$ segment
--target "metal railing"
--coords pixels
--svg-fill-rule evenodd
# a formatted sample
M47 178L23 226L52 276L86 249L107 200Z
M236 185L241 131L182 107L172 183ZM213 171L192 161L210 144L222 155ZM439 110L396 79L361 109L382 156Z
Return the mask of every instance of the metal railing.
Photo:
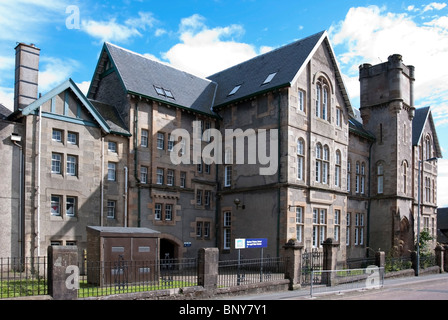
M0 298L9 298L29 296L40 295L45 295L48 293L47 278L47 257L9 258L0 258Z
M87 262L86 267L86 275L82 275L79 282L78 297L82 298L103 296L117 294L139 292L168 289L183 288L197 285L198 281L197 270L197 259L194 258L190 259L175 259L151 261L127 261L122 259L112 262Z
M275 258L267 258L232 260L219 261L218 272L218 287L226 287L237 286L245 284L250 284L285 279L287 260L286 258L279 257Z
M399 257L386 257L385 262L385 272L391 272L412 269L413 266L411 257L409 256L401 256Z

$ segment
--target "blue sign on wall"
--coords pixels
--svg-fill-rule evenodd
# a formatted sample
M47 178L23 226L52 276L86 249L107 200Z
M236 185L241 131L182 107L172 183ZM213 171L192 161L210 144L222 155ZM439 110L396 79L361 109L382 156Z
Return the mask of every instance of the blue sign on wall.
M243 239L239 238L241 239L235 239L235 249L255 248L266 248L267 246L267 238L255 238Z

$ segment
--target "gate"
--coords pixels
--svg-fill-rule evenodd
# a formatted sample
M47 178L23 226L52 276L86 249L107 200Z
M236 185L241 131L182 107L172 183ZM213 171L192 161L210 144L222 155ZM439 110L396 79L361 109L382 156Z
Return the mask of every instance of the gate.
M315 271L322 271L323 261L323 252L319 252L317 248L315 248L308 252L307 248L302 255L301 276L301 286L307 286L313 284L319 284L321 281L321 273Z

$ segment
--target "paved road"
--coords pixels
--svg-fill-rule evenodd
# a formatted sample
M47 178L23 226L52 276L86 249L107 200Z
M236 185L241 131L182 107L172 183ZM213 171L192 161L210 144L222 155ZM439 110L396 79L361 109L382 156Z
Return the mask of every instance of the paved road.
M444 274L438 277L424 276L418 279L403 279L400 283L400 281L392 283L386 283L382 289L373 289L360 292L356 292L339 296L328 297L329 299L336 300L402 300L448 300L448 274Z
M328 293L322 294L316 293L311 299L309 291L304 289L293 291L276 292L242 296L231 298L237 300L448 300L448 272L442 274L422 275L418 277L406 277L394 279L385 279L383 287L378 289L358 290L350 291L342 293Z

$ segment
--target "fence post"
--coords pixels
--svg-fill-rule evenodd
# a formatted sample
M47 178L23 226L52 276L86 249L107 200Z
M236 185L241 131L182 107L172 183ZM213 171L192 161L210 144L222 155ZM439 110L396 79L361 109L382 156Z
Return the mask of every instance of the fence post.
M444 270L447 271L448 271L448 245L443 245L444 250L445 248L444 257Z
M48 293L56 300L72 300L77 299L79 284L78 252L77 246L49 246L47 250L48 268Z
M379 267L380 268L384 268L385 266L385 252L381 251L377 251L376 253L375 251L375 265Z
M419 276L418 271L420 267L418 266L419 260L417 257L417 253L416 251L412 251L411 254L412 268L413 268L415 272L415 276Z
M207 290L213 290L217 288L218 274L219 252L218 248L201 248L198 253L198 285L203 287Z
M335 240L331 238L327 238L323 243L323 251L324 255L323 260L323 270L331 271L332 270L336 270L337 262L337 252L339 248L339 243L333 241ZM322 282L328 286L336 285L335 280L335 274L332 272L323 272L322 277Z
M443 273L444 271L444 260L445 250L441 245L437 245L435 249L435 253L436 261L437 264L440 268L440 272Z
M303 245L299 244L298 240L291 239L282 247L285 249L284 254L285 258L287 259L286 274L285 273L286 278L290 280L289 290L295 290L301 288L301 271L302 253Z

